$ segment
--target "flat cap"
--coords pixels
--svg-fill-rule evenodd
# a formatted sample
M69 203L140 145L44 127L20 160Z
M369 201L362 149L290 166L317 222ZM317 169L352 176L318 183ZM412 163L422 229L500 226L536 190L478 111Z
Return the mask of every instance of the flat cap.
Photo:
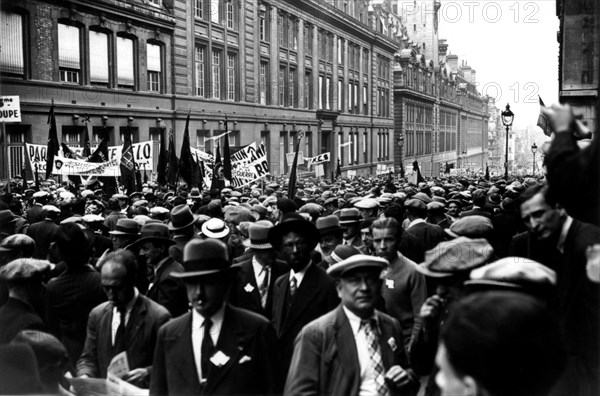
M387 259L361 254L353 255L346 259L338 263L333 265L327 269L327 273L334 278L342 277L346 273L351 270L362 268L369 269L369 268L381 270L389 264Z
M464 283L470 287L477 286L481 287L498 288L521 289L525 290L529 289L550 288L556 285L556 272L544 265L532 260L519 257L507 257L471 271L470 276L471 280Z
M484 239L471 239L464 237L460 237L451 241L439 243L435 248L428 250L425 254L425 261L417 266L417 270L427 276L439 278L452 276L461 273L465 273L485 264L493 254L493 247Z
M443 211L445 208L445 204L435 201L433 201L426 205L427 209L427 211L433 212L438 211Z
M34 239L24 234L15 234L7 237L3 239L0 243L0 252L12 251L17 250L28 249L35 250L35 243Z
M98 222L102 222L104 221L104 217L100 216L102 215L92 214L87 214L82 217L83 222L88 223Z
M54 205L44 205L43 207L42 205L42 210L47 211L45 212L61 213L61 210L57 207Z
M48 261L29 258L24 258L18 259L12 261L0 269L0 279L7 281L22 281L30 279L38 275L40 275L51 268L51 265Z
M359 209L373 209L379 207L379 202L374 198L362 198L362 199L355 203L354 206Z
M43 191L38 191L33 194L32 197L35 198L39 198L48 196L49 194L48 192L41 190Z
M338 263L352 256L362 254L360 250L354 246L350 245L338 245L331 253L330 255L325 258L326 262L331 265Z
M471 215L459 219L452 224L445 232L449 235L455 238L461 236L471 238L484 238L490 235L493 230L492 220L484 216L476 215Z
M410 199L406 201L404 205L406 208L420 210L426 210L427 208L426 203L423 201L419 199Z
M428 195L422 192L418 192L411 198L416 199L423 201L426 204L430 203L432 200Z

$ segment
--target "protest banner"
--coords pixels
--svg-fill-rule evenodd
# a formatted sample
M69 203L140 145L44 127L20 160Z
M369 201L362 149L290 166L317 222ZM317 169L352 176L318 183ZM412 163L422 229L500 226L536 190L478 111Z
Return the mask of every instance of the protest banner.
M321 164L326 162L330 162L330 152L326 152L314 157L306 157L304 158L308 163L309 168L313 165Z

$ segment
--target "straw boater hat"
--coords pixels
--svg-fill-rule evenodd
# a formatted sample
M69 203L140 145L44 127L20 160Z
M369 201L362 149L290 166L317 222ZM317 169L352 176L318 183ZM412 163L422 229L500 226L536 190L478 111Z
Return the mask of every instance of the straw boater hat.
M212 218L207 221L203 223L201 229L204 236L208 238L220 239L228 235L230 231L229 229L223 220L218 218Z
M186 244L183 254L183 262L184 272L172 272L171 276L176 278L187 279L224 272L228 272L236 269L231 264L228 247L225 243L217 239L209 239L205 240L197 239L193 239Z
M270 229L273 228L273 225L259 224L255 223L250 225L249 230L250 243L249 247L254 250L269 250L274 249L268 238Z
M361 254L350 256L350 257L340 262L333 265L327 269L327 274L334 278L338 278L343 277L344 274L351 270L362 268L367 268L381 271L384 268L390 264L387 259Z

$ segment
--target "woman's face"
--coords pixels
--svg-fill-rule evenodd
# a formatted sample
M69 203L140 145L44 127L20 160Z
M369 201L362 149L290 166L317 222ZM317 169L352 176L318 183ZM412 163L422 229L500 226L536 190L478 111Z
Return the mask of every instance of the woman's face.
M455 371L448 358L444 344L440 343L436 356L435 362L439 370L435 377L435 381L441 392L441 396L472 396L476 394L476 391L472 377L465 377L461 376Z

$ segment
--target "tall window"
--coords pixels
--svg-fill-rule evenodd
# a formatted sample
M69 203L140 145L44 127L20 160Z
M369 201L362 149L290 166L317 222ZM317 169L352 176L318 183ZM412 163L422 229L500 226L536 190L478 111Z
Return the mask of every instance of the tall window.
M228 92L227 100L236 100L236 55L231 53L227 55L227 94Z
M210 0L210 18L213 23L221 24L220 11L220 0Z
M204 13L203 4L205 0L194 0L194 14L196 18L203 19L204 17Z
M312 106L312 89L311 70L305 71L303 86L304 84L304 108L308 109L313 107Z
M196 91L196 95L203 97L205 96L205 69L206 71L205 57L206 47L198 45L196 45L195 50L195 75Z
M93 84L97 84L108 85L109 81L109 66L108 61L109 57L108 46L108 34L91 30L89 32L89 48L94 50L90 50L90 82Z
M278 83L279 99L279 103L277 103L281 106L285 106L285 81L286 67L284 66L280 66L279 70Z
M259 86L260 92L260 104L267 105L267 100L269 88L269 83L268 85L269 80L268 75L269 66L267 61L261 61L260 64Z
M312 56L313 52L312 47L312 30L313 30L311 25L306 24L304 27L304 49L305 55Z
M76 83L80 83L80 73L81 69L80 54L80 31L78 27L68 25L59 23L58 28L59 56L59 62L60 80L65 82Z
M22 15L15 13L11 13L0 9L0 72L20 75L24 75L24 54L23 31L23 19Z
M292 68L289 68L288 73L288 83L287 87L288 91L288 99L287 106L291 107L295 107L296 105L295 87L296 83L296 69Z
M295 17L291 16L287 19L288 27L288 48L293 50L297 50L297 31Z
M259 14L259 36L261 41L271 41L269 40L268 27L268 21L267 10L265 5L260 5Z
M286 41L284 36L285 28L285 19L283 15L279 13L278 18L277 28L278 30L278 43L281 48L287 47L287 39Z
M148 64L147 68L148 80L148 90L155 92L161 92L161 47L158 45L147 43L147 60Z
M235 21L234 6L232 0L227 0L226 3L226 16L227 26L230 30L235 28Z
M212 93L212 98L217 98L217 99L221 98L221 51L212 49L212 64L211 71Z
M134 49L133 40L125 37L117 37L117 75L119 88L120 87L133 89L134 85Z

